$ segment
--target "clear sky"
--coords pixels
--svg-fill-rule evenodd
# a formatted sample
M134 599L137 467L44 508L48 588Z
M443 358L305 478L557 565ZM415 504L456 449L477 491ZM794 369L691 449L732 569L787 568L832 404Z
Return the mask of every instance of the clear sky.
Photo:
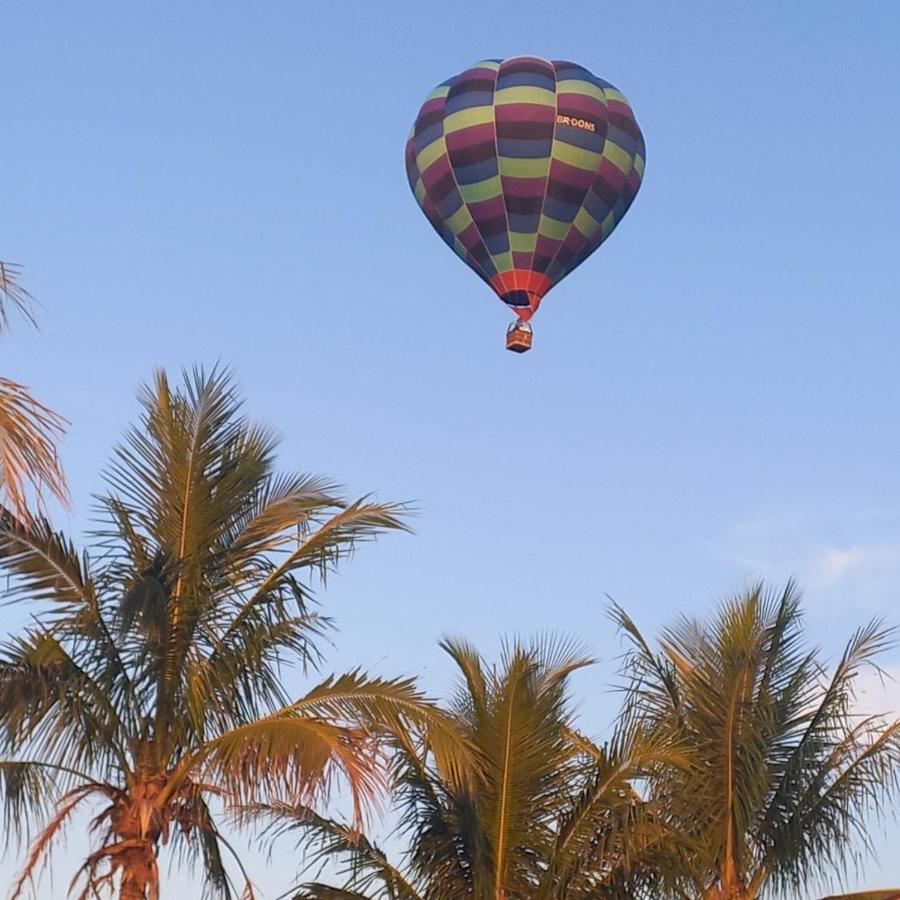
M353 491L419 503L416 536L392 536L363 550L322 598L341 626L329 664L391 673L422 672L430 691L447 692L452 672L435 645L441 634L464 634L493 656L500 635L551 630L583 636L604 662L577 680L585 729L602 735L616 706L607 689L620 646L603 614L610 593L651 632L678 610L699 612L753 580L797 577L805 589L811 635L832 657L854 626L874 614L900 622L900 302L900 93L900 4L894 2L498 2L339 2L47 3L6 3L1 17L0 258L27 264L28 284L43 303L39 335L19 326L0 350L0 372L25 381L73 422L63 450L76 506L65 527L81 533L111 447L136 413L135 389L155 368L224 361L234 365L254 416L281 429L284 467L327 473ZM618 86L631 101L648 143L647 177L634 205L611 240L549 296L535 320L535 350L521 358L502 349L508 311L431 231L405 184L403 144L420 102L434 85L478 59L523 53L576 60ZM276 866L253 865L267 898L287 888L295 856L285 844ZM900 857L885 850L882 868L870 865L859 884L900 883ZM871 682L865 702L900 714L900 686ZM39 896L61 897L71 867L58 852L59 878ZM0 629L17 627L25 612L0 608ZM900 675L900 650L886 661Z

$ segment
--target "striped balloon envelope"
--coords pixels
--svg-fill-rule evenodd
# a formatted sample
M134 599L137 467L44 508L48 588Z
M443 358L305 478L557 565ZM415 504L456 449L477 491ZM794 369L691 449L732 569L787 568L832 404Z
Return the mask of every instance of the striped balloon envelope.
M590 255L610 235L631 204L640 186L645 162L645 143L629 103L616 88L575 63L523 56L502 60L484 60L439 85L424 101L406 144L407 175L417 202L439 235L511 308L522 322L529 320L548 291Z

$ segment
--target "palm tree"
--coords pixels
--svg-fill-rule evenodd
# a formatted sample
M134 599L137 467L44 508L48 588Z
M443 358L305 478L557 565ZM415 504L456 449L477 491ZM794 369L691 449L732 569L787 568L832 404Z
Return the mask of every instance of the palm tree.
M81 808L91 809L93 849L71 883L83 899L116 890L122 900L159 897L158 853L167 842L200 867L209 897L235 896L223 858L231 849L218 824L219 814L260 802L319 803L337 778L348 784L358 819L385 779L380 729L415 721L452 754L454 734L446 717L427 703L410 679L372 679L357 671L323 680L300 697L289 695L281 678L284 666L318 664L317 641L330 624L313 609L313 588L361 542L389 529L403 529L403 507L362 499L346 503L333 485L315 476L275 474L273 434L247 421L227 372L186 376L184 388L173 388L163 372L142 392L142 421L128 433L108 471L90 555L40 517L25 522L8 509L0 512L0 565L11 575L14 595L41 603L42 613L25 633L0 645L0 779L8 827L32 841L14 898L32 878L51 845ZM244 874L243 896L253 897L249 878Z
M27 517L30 499L40 505L43 493L48 492L64 503L68 500L65 482L54 444L63 431L65 420L36 399L24 385L0 376L0 497L22 518ZM18 310L29 322L34 323L32 297L20 282L20 268L0 260L0 336L8 329L10 309Z
M687 839L691 851L682 855L683 876L677 896L707 900L753 900L765 896L796 897L807 885L818 885L844 873L847 864L869 848L866 828L870 815L879 813L900 785L900 721L888 725L879 717L854 714L854 683L860 671L891 643L892 633L876 620L855 632L829 678L818 652L805 644L798 592L791 583L777 596L757 587L724 603L710 622L683 617L663 633L658 650L652 649L630 618L617 606L612 612L631 642L626 664L631 710L650 728L667 730L687 748L691 766L659 769L652 781L652 796L664 806L670 825Z
M568 687L569 675L590 662L576 649L561 643L512 644L505 649L501 666L488 668L475 650L465 642L446 641L442 645L460 670L463 683L449 709L478 753L479 768L464 779L444 768L425 743L396 740L395 771L400 829L408 843L404 866L394 865L380 848L349 825L322 817L305 808L269 808L276 836L295 829L317 848L311 862L343 860L341 887L312 881L299 887L294 900L443 900L465 897L481 900L516 898L621 898L635 896L657 885L652 853L664 838L631 784L651 763L676 760L672 750L635 728L623 726L605 747L597 747L575 731Z

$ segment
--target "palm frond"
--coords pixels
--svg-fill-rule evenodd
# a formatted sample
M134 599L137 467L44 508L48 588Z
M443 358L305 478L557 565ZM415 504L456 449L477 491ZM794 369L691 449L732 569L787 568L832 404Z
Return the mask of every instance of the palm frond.
M318 847L310 862L319 863L333 856L343 861L339 873L345 881L332 887L317 880L305 883L297 897L358 896L385 898L439 898L463 896L486 900L500 896L534 896L550 860L554 839L585 784L592 764L573 742L567 683L569 674L589 662L575 644L549 639L505 644L500 666L489 669L472 646L460 640L445 640L441 646L456 660L463 683L441 728L451 727L448 737L452 745L468 745L456 768L446 766L434 742L437 731L430 723L433 713L405 728L412 685L406 681L392 684L391 693L400 695L399 709L359 706L368 691L354 672L313 692L311 708L330 717L364 714L371 721L382 722L391 735L394 751L391 769L401 824L398 831L408 840L407 865L400 870L388 861L381 850L350 826L324 820L307 810L282 810L280 831L297 829ZM626 777L618 786L625 794L619 805L630 809L632 795L625 790ZM595 885L598 897L617 897L609 886ZM607 841L610 854L619 853L621 842ZM599 798L594 811L601 819Z
M99 791L103 792L102 786L86 784L72 790L60 797L53 814L37 838L33 841L22 871L14 884L10 893L10 900L17 900L27 884L35 879L42 859L48 855L53 845L67 825L77 807Z
M642 798L635 786L653 778L660 769L685 767L690 763L683 749L664 731L648 732L640 720L624 715L619 721L611 739L600 747L571 729L568 737L586 760L580 789L561 812L553 845L537 896L564 898L586 892L588 896L604 896L603 891L611 891L610 896L660 896L677 881L684 837L674 832L657 805Z
M56 797L58 788L56 774L52 768L37 762L2 759L0 763L0 799L3 805L3 824L5 833L14 836L17 843L30 839L30 822L45 817Z
M68 493L63 472L56 448L56 443L64 433L67 422L64 418L36 399L26 386L6 378L0 378L0 495L15 513L22 518L28 517L30 505L41 506L43 498L49 493L64 505L68 504Z
M79 556L73 543L61 533L54 530L48 519L42 517L30 520L22 520L9 511L0 508L0 565L16 577L11 586L11 596L25 597L36 602L49 602L60 605L64 612L79 612L81 607L98 609L98 601L86 558Z
M267 601L284 582L286 578L301 570L310 570L324 577L330 572L339 560L350 554L361 541L370 540L385 530L398 530L409 531L409 527L402 519L408 511L407 505L394 503L384 504L370 502L365 498L360 498L315 527L308 534L302 534L295 548L269 573L249 596L245 604L251 606Z
M38 749L47 764L85 769L110 763L126 764L125 725L105 685L80 665L52 633L37 628L0 646L0 744L12 751L25 747Z
M313 476L276 476L272 471L275 442L270 432L249 422L241 413L241 402L228 371L216 369L209 373L197 369L181 389L174 389L163 372L142 394L144 412L141 423L129 433L108 474L110 493L100 504L107 528L97 533L110 553L110 570L126 599L116 614L128 637L130 654L143 656L145 677L157 697L156 730L179 732L186 723L202 741L206 738L198 704L204 693L219 692L211 714L221 729L239 711L249 719L287 700L279 691L277 673L283 659L317 661L315 641L328 620L311 617L312 585L300 576L325 573L357 543L390 528L402 528L402 506L361 501L349 505L334 495L331 483ZM243 679L235 705L223 701L223 693ZM178 720L173 711L187 701L194 710L188 720ZM186 692L187 670L201 680Z
M239 627L229 630L226 641L215 640L211 653L203 647L193 648L186 665L182 699L185 715L180 725L204 742L210 735L226 731L233 722L254 720L290 703L282 682L281 663L285 658L304 667L321 660L315 640L325 632L329 622L316 614L269 621L261 615L244 615Z
M318 882L306 882L294 893L295 898L329 896L326 891L335 890L354 896L383 897L392 900L422 900L422 895L406 874L391 863L383 851L352 826L322 816L309 807L276 804L271 806L256 808L254 815L270 820L269 833L273 839L292 832L298 832L303 846L310 844L316 849L307 862L308 866L329 862L339 862L338 876L347 879L343 888L331 888Z
M239 573L253 560L280 550L291 543L296 544L298 531L302 534L308 531L312 523L341 509L345 505L339 494L339 486L319 476L306 475L281 475L274 477L258 491L252 504L234 526L232 535L228 541L228 568Z
M479 768L476 752L456 717L440 708L418 689L413 678L392 679L370 678L357 669L337 677L329 677L291 706L294 711L351 722L361 722L383 734L406 736L408 745L410 730L426 735L429 749L439 768L457 783L466 783Z
M640 707L649 715L664 715L670 710L678 710L680 703L678 682L673 664L663 655L656 653L635 623L619 605L611 601L608 615L629 642L631 648L625 654L623 667L626 678L625 685L626 701Z
M24 519L29 518L31 506L41 510L48 492L64 506L68 505L68 491L55 444L65 432L67 420L38 400L26 386L6 378L0 378L0 499L10 507L15 514ZM33 313L34 299L20 281L21 267L11 263L0 261L0 336L9 328L9 305L23 315L30 324L35 325Z
M35 302L33 297L21 282L22 267L20 265L0 260L0 335L7 330L9 323L8 312L6 304L8 303L28 320L30 324L35 324L33 310Z
M226 867L225 854L229 855L239 871L243 880L240 896L242 900L253 900L255 894L252 882L240 856L221 832L204 795L208 787L192 782L178 792L179 803L176 818L177 827L171 830L169 842L177 864L193 863L199 847L204 900L234 900L238 896L235 885Z
M489 690L482 659L476 648L467 641L457 639L445 638L439 644L440 648L450 656L461 673L464 683L457 693L457 710L464 714L468 713L476 722L486 715Z
M100 598L87 554L79 555L73 543L60 532L55 532L46 518L21 520L8 510L0 509L0 567L14 576L8 593L11 598L20 597L51 606L43 617L54 629L78 638L82 643L79 654L83 671L104 671L114 684L111 694L112 698L125 699L136 709L137 698L120 651L120 645L115 641Z
M235 804L247 807L284 798L310 805L322 802L329 794L337 777L341 776L352 797L356 818L361 821L365 812L371 810L377 795L384 785L383 767L376 744L364 729L335 724L325 719L303 715L288 709L260 720L240 726L208 742L190 757L193 770L199 772L201 778L223 785Z

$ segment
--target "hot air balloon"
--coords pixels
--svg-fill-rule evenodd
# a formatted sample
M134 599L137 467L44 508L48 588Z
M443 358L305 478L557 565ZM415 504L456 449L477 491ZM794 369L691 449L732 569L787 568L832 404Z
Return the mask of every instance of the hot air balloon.
M616 88L575 63L523 56L502 60L484 60L442 83L424 100L406 144L406 170L415 198L436 231L470 268L475 271L518 316L507 332L507 348L519 353L530 349L532 340L530 320L547 292L600 246L621 220L637 193L644 172L645 151L644 140L628 101Z

